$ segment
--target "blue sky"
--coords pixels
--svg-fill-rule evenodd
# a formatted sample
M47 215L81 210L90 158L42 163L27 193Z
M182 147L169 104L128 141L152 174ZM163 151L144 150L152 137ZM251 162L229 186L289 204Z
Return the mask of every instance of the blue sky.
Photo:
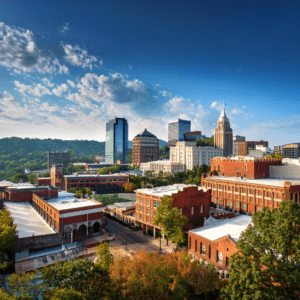
M127 1L116 0L104 1L92 0L29 1L1 0L0 13L0 137L12 136L46 138L105 140L105 123L114 116L127 118L129 123L129 139L145 128L159 137L167 141L167 123L180 118L192 120L192 130L200 130L208 136L212 135L223 103L227 104L226 109L234 134L245 135L248 140L268 140L271 146L300 141L299 129L300 125L300 54L300 8L299 1L272 2L266 1L237 2L223 1Z

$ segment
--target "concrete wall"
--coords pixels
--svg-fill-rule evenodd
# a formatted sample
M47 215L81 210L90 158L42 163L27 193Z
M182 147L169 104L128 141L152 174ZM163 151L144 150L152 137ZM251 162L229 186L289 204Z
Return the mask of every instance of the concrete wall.
M290 164L288 165L274 166L270 166L269 173L270 171L270 178L285 178L296 179L300 179L300 165L294 165Z

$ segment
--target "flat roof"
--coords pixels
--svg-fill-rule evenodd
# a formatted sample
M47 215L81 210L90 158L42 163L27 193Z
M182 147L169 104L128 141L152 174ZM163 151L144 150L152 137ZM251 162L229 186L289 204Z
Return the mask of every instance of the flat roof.
M123 173L117 173L113 174L99 174L101 175L93 174L86 174L70 175L64 175L65 178L93 178L110 177L124 176L128 177L128 175Z
M219 239L228 235L236 242L237 242L240 237L241 233L245 230L252 221L252 217L244 215L242 216L238 216L234 218L228 219L215 219L211 217L205 222L204 226L196 229L190 230L190 232L205 238L212 241Z
M300 185L300 180L298 179L276 179L270 178L254 179L250 179L244 178L242 179L238 177L233 177L217 176L213 176L211 177L207 177L208 179L211 178L215 180L220 180L234 182L252 184L263 185L280 187L284 187L284 183L287 181L291 183L291 185Z
M160 197L167 196L171 196L172 194L176 194L180 191L183 191L184 188L191 187L196 187L199 189L197 190L202 190L205 192L208 190L204 187L200 187L196 185L186 184L175 184L173 185L165 186L154 188L150 188L138 189L133 192L140 193L156 196Z
M13 184L7 188L10 189L47 189L45 188L52 189L56 187L42 186L38 186L34 184L28 183L19 183L15 184Z
M135 206L136 204L136 202L117 202L113 204L116 208L121 209L125 209L129 207Z
M90 199L83 199L75 198L73 193L61 192L59 192L59 194L57 198L51 198L47 200L45 200L55 208L59 210L63 210L76 208L80 208L98 205L100 206L102 203L89 200Z
M34 234L36 236L50 234L54 234L55 232L44 220L33 208L28 202L23 202L19 203L15 202L5 202L5 207L10 213L15 225L17 225L17 229L19 237L20 238L30 237Z

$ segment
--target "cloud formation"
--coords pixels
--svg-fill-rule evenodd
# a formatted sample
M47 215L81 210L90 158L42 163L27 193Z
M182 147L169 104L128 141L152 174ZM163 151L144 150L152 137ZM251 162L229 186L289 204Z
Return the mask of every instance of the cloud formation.
M65 92L69 91L69 87L65 84L63 84L61 85L56 88L55 88L52 90L53 94L57 95L55 96L60 96Z
M83 68L90 68L91 71L93 67L95 62L97 62L97 58L95 56L89 55L87 51L83 49L81 49L79 45L71 46L73 45L67 44L62 44L62 46L65 52L65 59L71 64L75 66L79 66Z
M49 89L44 86L43 86L40 84L35 85L34 87L32 86L23 84L18 81L14 81L16 88L17 86L16 90L20 92L23 96L24 95L27 93L32 95L36 97L41 97L44 95L49 94L47 95L52 95L52 94Z
M9 69L13 69L17 71L47 73L68 73L68 68L60 63L58 59L52 57L50 52L42 51L36 44L34 35L31 31L20 28L16 28L5 25L3 22L0 22L0 65L7 67Z
M67 31L69 31L70 26L68 25L70 25L67 21L60 30L60 32L65 33Z

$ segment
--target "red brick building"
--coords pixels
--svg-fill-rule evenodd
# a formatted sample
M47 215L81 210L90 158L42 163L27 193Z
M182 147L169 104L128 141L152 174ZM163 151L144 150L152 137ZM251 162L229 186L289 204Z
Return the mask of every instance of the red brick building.
M236 155L239 156L245 156L249 155L249 150L255 150L256 148L256 146L260 145L264 147L268 147L268 141L264 141L260 140L262 141L235 141L237 147L237 151Z
M251 224L251 216L239 216L232 219L223 219L217 220L210 217L205 223L203 227L195 229L189 231L188 236L188 252L201 261L210 262L216 266L218 272L226 275L230 271L229 264L230 258L233 253L237 252L236 245L241 233Z
M240 157L234 158L216 157L211 160L211 171L217 171L219 175L229 177L239 177L255 179L262 178L269 178L269 165L282 165L282 159L268 158L252 158Z
M173 199L173 207L179 208L182 214L187 216L190 222L190 223L186 225L186 230L194 228L194 223L209 217L210 204L211 200L211 194L210 190L196 186L181 184L176 184L171 186L166 186L155 188L140 189L136 190L136 220L142 227L146 231L151 228L162 229L153 225L153 220L156 215L156 211L160 204L164 196L171 196Z

